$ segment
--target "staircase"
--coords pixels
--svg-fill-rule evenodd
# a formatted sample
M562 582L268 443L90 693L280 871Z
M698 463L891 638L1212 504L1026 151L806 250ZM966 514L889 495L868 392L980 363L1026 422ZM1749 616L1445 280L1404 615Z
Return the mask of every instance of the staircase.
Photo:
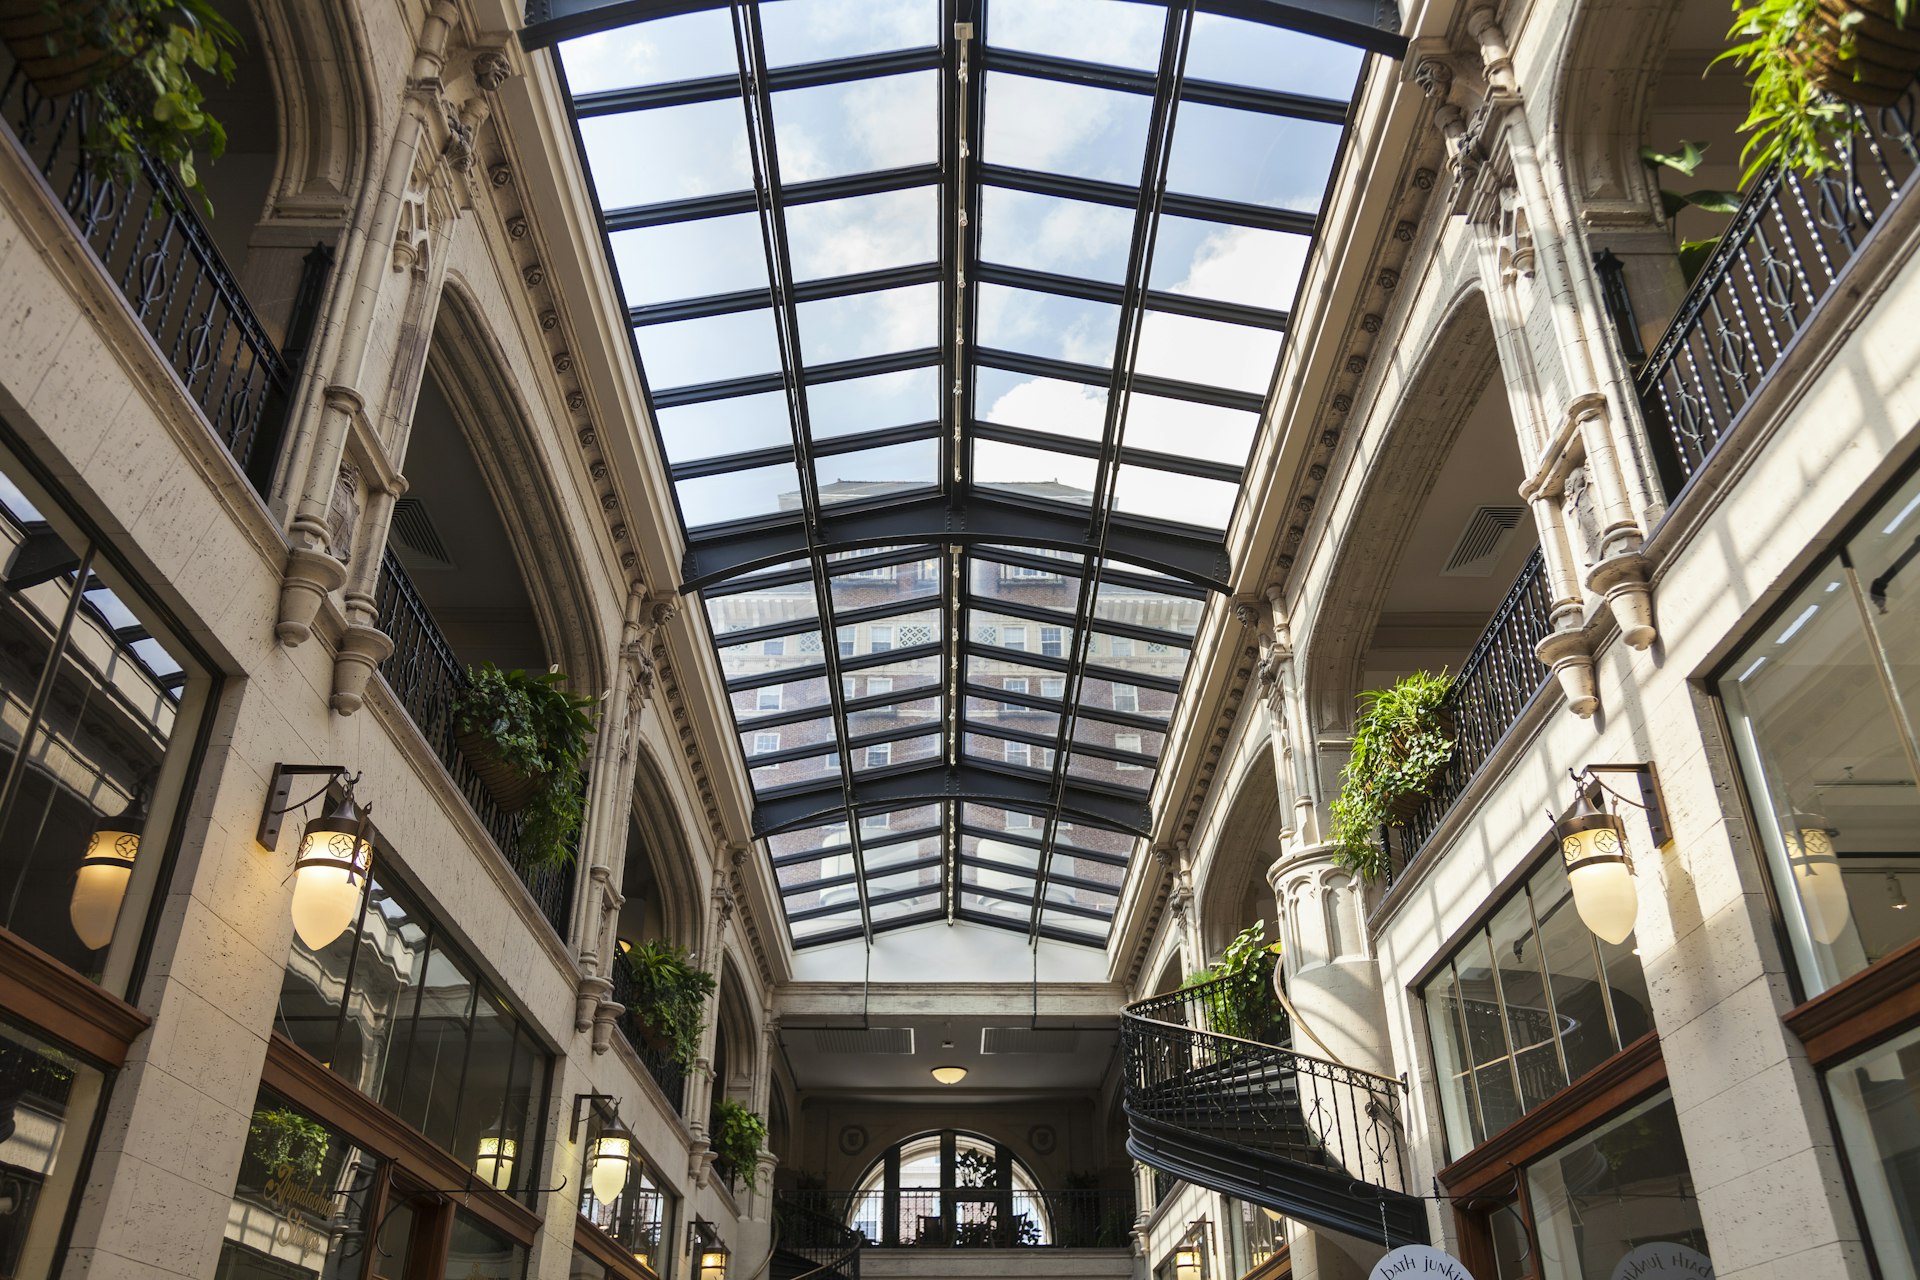
M1134 1004L1122 1014L1128 1149L1134 1158L1186 1181L1266 1207L1310 1225L1393 1246L1428 1242L1424 1204L1412 1193L1402 1141L1401 1082L1293 1051L1289 1027L1263 973L1218 979Z
M790 1196L776 1196L774 1245L767 1271L768 1280L860 1280L861 1251L867 1242L862 1234L834 1218L793 1202Z

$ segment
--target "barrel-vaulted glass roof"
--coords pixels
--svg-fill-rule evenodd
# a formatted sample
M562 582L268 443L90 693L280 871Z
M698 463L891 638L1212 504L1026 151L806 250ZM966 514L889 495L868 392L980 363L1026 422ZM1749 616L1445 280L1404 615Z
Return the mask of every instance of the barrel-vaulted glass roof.
M1400 43L1373 24L1373 0L1219 0L1199 6L1113 0L535 0L527 43L555 45L687 539L682 588L701 594L793 941L801 947L929 921L965 921L1103 946L1130 858L1149 829L1148 801L1207 592L1228 583L1224 534L1269 391L1365 55Z

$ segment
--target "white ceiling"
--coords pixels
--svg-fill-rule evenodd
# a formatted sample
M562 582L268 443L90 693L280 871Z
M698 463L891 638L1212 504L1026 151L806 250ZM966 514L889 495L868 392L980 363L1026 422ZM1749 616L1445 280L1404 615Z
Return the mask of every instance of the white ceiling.
M1009 1028L1024 1033L1036 1025L1029 1015L868 1016L871 1028L906 1028L912 1032L913 1050L910 1054L831 1051L850 1047L862 1023L856 1002L852 1017L784 1016L779 1038L798 1087L803 1093L883 1095L892 1100L973 1101L1068 1093L1085 1094L1099 1089L1117 1057L1118 1009L1106 1017L1042 1017L1037 1024L1045 1052L982 1053L982 1032L988 1028ZM965 1067L969 1075L959 1085L943 1086L932 1080L931 1069L949 1065Z

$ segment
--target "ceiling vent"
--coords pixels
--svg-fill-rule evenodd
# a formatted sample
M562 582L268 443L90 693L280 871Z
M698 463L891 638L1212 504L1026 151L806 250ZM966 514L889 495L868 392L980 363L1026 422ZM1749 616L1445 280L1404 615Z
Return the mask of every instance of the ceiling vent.
M392 534L402 547L426 563L423 567L452 569L456 567L428 513L424 501L416 497L404 496L396 500L392 518Z
M898 1027L894 1028L837 1028L817 1029L812 1032L815 1051L824 1054L863 1055L887 1054L908 1056L914 1052L914 1036L911 1028Z
M1077 1050L1078 1032L1071 1029L1035 1029L1024 1027L990 1027L981 1029L981 1054L1071 1054Z
M1444 576L1487 577L1491 575L1514 532L1526 514L1526 507L1517 505L1484 505L1474 509L1442 571Z

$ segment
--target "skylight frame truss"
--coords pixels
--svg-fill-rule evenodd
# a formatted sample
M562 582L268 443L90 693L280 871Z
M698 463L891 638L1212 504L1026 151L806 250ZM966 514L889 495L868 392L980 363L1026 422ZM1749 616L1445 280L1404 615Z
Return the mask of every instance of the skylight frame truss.
M987 0L940 0L938 44L769 68L758 0L535 0L529 45L666 15L725 8L740 74L578 95L573 101L580 152L588 155L582 119L737 100L743 112L754 188L602 209L606 236L622 232L753 213L767 259L768 285L628 305L648 400L661 412L779 392L787 407L788 441L669 461L686 538L682 591L702 593L720 655L817 658L732 673L726 681L736 738L755 787L754 827L776 872L818 864L815 879L783 881L778 890L795 946L819 945L931 920L963 920L1078 944L1105 943L1130 855L1119 850L1147 835L1158 752L1142 749L1148 733L1164 741L1194 635L1103 611L1106 589L1164 604L1226 590L1231 573L1222 532L1115 510L1122 467L1237 485L1243 465L1122 443L1127 410L1134 394L1259 415L1267 393L1140 373L1135 366L1146 317L1159 314L1286 334L1291 310L1153 287L1153 250L1163 218L1317 238L1321 213L1169 191L1167 177L1179 108L1188 103L1339 126L1343 151L1351 102L1184 77L1194 11L1230 13L1397 54L1405 42L1360 22L1361 0L1212 0L1165 4L1158 69L1145 72L993 45ZM937 72L938 160L790 183L782 182L775 92ZM1072 84L1151 99L1138 186L996 163L985 141L988 75ZM982 259L983 202L989 188L1132 211L1126 268L1118 282ZM930 188L936 211L935 258L797 280L786 219L792 208ZM1112 358L1101 366L978 343L981 286L1118 308ZM802 305L937 285L936 344L816 363L804 360ZM764 311L772 325L781 369L652 389L639 351L646 329ZM1097 438L979 419L973 397L981 369L1097 389L1105 395ZM815 438L809 399L838 382L925 370L937 377L935 416ZM791 466L799 506L689 527L679 483ZM1093 463L1089 497L981 487L971 475L976 441ZM819 459L931 442L935 467L930 483L865 481L874 491L822 494ZM718 626L715 602L772 591L810 602L812 612L728 630ZM840 584L891 569L926 584L931 588L876 603L836 602ZM1004 586L1010 569L1072 589L1071 611L1019 598ZM1017 619L1042 634L1036 649L979 641L975 618ZM1116 660L1125 651L1180 652L1177 677ZM931 807L938 823L899 831L870 820ZM979 856L986 840L1031 856L1031 869ZM830 776L786 782L766 775L784 765L817 765ZM822 843L779 854L775 839L819 828ZM1088 762L1139 771L1139 779L1074 776ZM1119 872L1111 883L1054 866L1062 858ZM932 617L932 636L895 647L900 631ZM824 720L832 737L782 743L781 729L815 732ZM867 851L906 850L908 861L870 867ZM1084 694L1095 683L1112 687L1111 706L1089 706ZM875 919L875 909L937 898L938 904ZM850 717L915 716L856 732ZM976 806L1005 817L1005 831L969 819ZM1168 701L1157 715L1139 709L1143 691ZM997 595L975 590L980 575L997 573ZM1005 759L976 753L973 743L1000 744ZM1099 930L1050 923L1061 917L1100 923ZM1089 848L1084 830L1121 848ZM1025 905L1024 921L991 907ZM998 675L991 663L1041 675ZM1052 898L1050 885L1090 896ZM1115 656L1092 653L1099 633ZM843 927L796 929L848 917ZM937 887L916 878L939 867Z

